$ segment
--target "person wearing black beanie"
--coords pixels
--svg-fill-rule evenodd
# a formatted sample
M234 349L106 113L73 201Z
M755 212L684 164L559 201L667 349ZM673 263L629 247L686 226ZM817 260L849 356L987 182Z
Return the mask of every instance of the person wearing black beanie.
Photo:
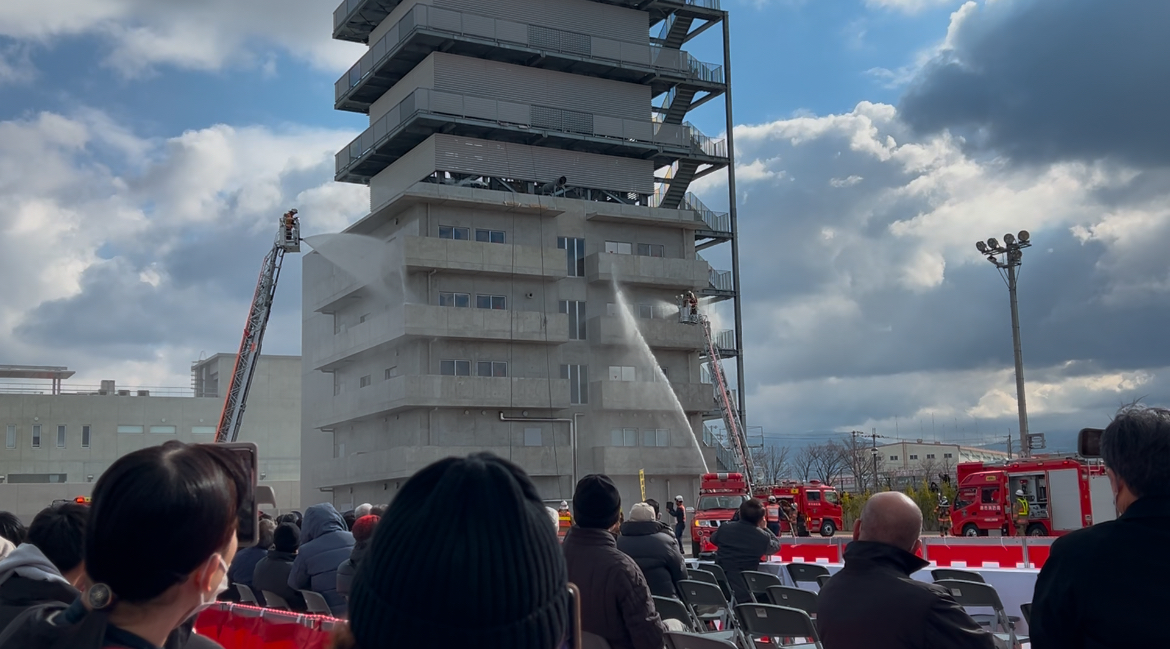
M559 649L570 628L570 600L566 568L555 532L535 486L521 468L487 452L463 458L447 458L427 466L408 480L380 520L353 584L349 607L349 630L340 632L334 646L375 649L386 647L474 647L478 649Z
M646 579L635 561L617 549L615 534L618 529L621 511L621 497L609 476L594 474L583 477L577 484L573 499L574 525L564 540L562 547L568 568L569 581L577 585L581 593L581 625L584 632L596 634L607 640L612 649L662 649L666 628L655 608Z

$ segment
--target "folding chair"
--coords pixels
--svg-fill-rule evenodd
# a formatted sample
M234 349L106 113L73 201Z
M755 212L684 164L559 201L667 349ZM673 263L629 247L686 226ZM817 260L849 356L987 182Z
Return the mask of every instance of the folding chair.
M249 604L259 606L259 602L252 590L246 585L240 583L236 583L235 586L240 595L240 603Z
M823 589L826 583L827 583L831 576L831 575L821 575L817 577L817 583L819 588Z
M732 595L730 585L724 570L718 564L711 562L701 562L698 564L700 569L708 571L712 573L716 576L716 580L726 599L730 602Z
M271 591L263 590L261 592L266 602L267 608L287 610L292 611L291 607L285 599L279 595Z
M695 568L688 568L686 572L689 579L695 581L699 581L719 587L719 584L716 576L712 573L706 570Z
M818 594L807 590L779 585L766 588L767 599L764 603L802 610L812 618L816 618L818 606Z
M689 607L696 618L705 626L710 625L715 622L720 622L724 629L734 624L733 614L727 600L717 586L704 582L689 580L681 580L677 585L683 603Z
M744 578L748 588L756 602L761 603L769 603L767 599L767 589L771 586L782 586L783 584L777 576L767 573L756 571L744 571L741 573Z
M734 642L704 635L699 635L675 632L666 632L665 637L665 643L666 649L739 649Z
M306 603L308 613L329 616L333 615L330 607L322 595L313 591L307 590L298 591L303 595Z
M1024 642L1029 642L1027 636L1019 636L1015 634L1014 626L1009 619L996 590L989 584L958 580L941 580L934 583L948 589L954 599L964 608L973 607L982 607L994 609L994 622L991 627L991 631L998 641L1014 649Z
M1026 623L1030 626L1031 610L1032 604L1030 601L1029 603L1021 604L1020 608L1024 619Z
M805 638L813 640L811 644L794 645L798 647L812 647L822 649L822 645L817 634L815 626L809 616L803 610L781 606L762 604L746 604L736 607L736 613L742 624L742 628L750 641L767 638L767 643L780 644L774 638Z
M931 571L933 581L937 582L943 580L957 580L981 583L987 583L982 575L976 572L956 569L939 568Z
M823 575L827 576L831 574L825 566L815 564L801 563L788 563L786 568L794 584L798 585L802 582L817 582L817 578Z
M676 599L658 596L653 596L655 607L661 618L665 619L674 619L678 620L684 624L690 632L696 632L702 629L700 622L694 616L690 609L682 602Z

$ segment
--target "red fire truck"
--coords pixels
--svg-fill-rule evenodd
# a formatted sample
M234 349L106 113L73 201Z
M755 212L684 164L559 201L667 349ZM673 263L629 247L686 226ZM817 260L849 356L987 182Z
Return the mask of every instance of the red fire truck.
M1071 458L1030 458L997 463L964 462L957 466L958 493L952 505L952 534L968 536L1004 536L1016 534L1012 518L1012 503L1017 499L1016 492L1023 491L1028 502L1028 520L1026 530L1028 536L1059 535L1117 517L1111 487L1100 466Z
M769 496L775 496L778 501L786 500L795 507L800 514L807 516L807 528L810 533L816 531L825 537L832 537L843 525L843 513L838 494L835 488L818 480L810 480L807 484L796 481L786 481L774 486L762 487L756 490L755 497L765 502ZM781 518L781 534L790 534L788 523Z
M714 552L716 547L708 541L718 526L731 520L741 504L748 499L748 485L742 473L708 473L701 476L700 488L691 525L692 555L697 558Z

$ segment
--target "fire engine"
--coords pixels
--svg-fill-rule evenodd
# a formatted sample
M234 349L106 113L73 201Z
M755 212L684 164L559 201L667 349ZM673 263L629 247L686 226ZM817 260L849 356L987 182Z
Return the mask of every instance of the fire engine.
M964 462L957 466L958 493L952 505L952 534L968 536L1003 536L1016 534L1012 516L1012 503L1017 499L1016 491L1023 491L1028 502L1028 520L1025 534L1029 536L1059 535L1117 517L1111 487L1101 467L1074 458L1031 458L998 463Z
M748 499L748 484L742 473L708 473L701 476L699 494L697 499L691 527L692 555L697 558L714 552L716 547L708 541L718 526L731 520L741 504Z
M810 480L807 484L796 481L786 481L774 486L761 487L755 491L755 497L766 502L769 496L775 496L778 501L788 501L803 515L807 516L807 528L809 532L818 531L823 537L832 537L843 524L843 514L838 493L835 488L818 480ZM787 534L791 532L788 522L781 518L780 522L781 532Z

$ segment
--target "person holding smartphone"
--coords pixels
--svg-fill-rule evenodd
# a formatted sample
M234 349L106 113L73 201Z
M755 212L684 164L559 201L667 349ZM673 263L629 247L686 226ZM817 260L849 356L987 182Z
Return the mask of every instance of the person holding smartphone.
M566 569L556 531L534 484L521 468L488 452L461 458L447 458L422 469L405 483L380 521L353 581L347 624L337 626L332 646L336 649L380 649L384 647L470 647L484 649L579 649L581 638Z
M39 649L43 647L156 649L165 646L192 646L174 635L196 614L215 603L216 597L228 587L227 570L238 548L237 531L240 511L253 511L254 485L245 463L224 445L169 443L129 453L114 462L95 484L84 546L85 568L90 584L82 597L69 606L49 605L40 607L15 620L0 636L0 649ZM204 637L199 646L219 646Z

